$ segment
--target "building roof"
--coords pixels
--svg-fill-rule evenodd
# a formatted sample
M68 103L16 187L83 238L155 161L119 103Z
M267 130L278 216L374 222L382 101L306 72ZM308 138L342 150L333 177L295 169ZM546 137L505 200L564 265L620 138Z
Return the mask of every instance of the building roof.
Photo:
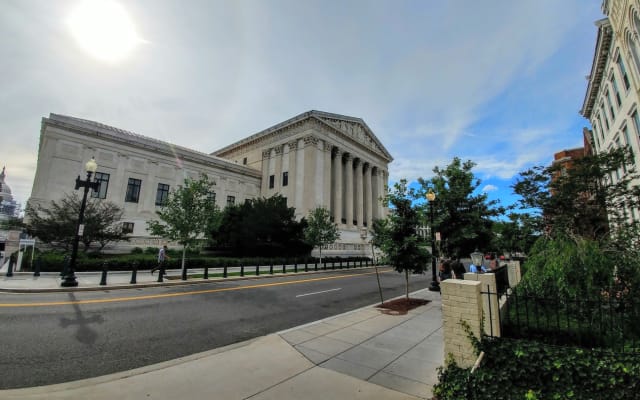
M580 114L590 120L602 81L609 54L609 50L612 42L613 33L608 17L595 22L598 28L598 32L592 67L590 75L588 77L588 84L582 108Z
M339 132L344 136L353 141L358 142L353 137L338 126L329 122L332 120L342 121L359 125L370 138L375 145L377 152L390 162L394 159L392 156L364 121L360 118L314 110L310 110L287 120L279 123L241 140L210 153L214 155L222 155L238 147L258 142L267 136L275 133L293 124L298 123L306 119L314 119L325 125L329 128Z
M42 128L43 132L46 125L57 126L74 131L117 142L179 158L224 169L251 176L261 177L261 173L253 169L219 157L149 137L94 121L68 116L51 113L49 118L43 117L42 122Z

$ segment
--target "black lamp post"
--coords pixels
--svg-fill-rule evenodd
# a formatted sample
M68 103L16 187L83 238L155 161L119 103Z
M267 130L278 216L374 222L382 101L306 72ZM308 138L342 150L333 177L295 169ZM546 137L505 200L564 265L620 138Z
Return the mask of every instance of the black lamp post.
M97 171L97 164L93 158L85 164L85 169L87 173L87 178L83 182L78 175L76 180L75 191L82 187L83 187L84 191L78 219L78 223L76 229L76 233L73 244L72 252L67 271L60 286L67 287L73 287L78 286L75 274L75 266L80 238L83 234L84 227L83 223L87 197L89 189L97 190L100 184L99 182L91 182L91 176Z
M432 275L432 280L429 289L431 291L440 291L440 287L437 278L436 266L435 243L435 236L434 219L433 204L436 198L436 195L430 187L426 197L429 202L430 220L431 245Z

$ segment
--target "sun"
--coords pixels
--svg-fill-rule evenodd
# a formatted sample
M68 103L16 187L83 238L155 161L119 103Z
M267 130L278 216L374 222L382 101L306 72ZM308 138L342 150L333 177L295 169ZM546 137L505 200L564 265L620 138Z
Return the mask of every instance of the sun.
M116 63L124 59L135 47L144 42L138 35L131 19L123 6L113 0L86 0L81 3L72 11L67 20L68 26L73 36L81 48L94 58L110 63Z

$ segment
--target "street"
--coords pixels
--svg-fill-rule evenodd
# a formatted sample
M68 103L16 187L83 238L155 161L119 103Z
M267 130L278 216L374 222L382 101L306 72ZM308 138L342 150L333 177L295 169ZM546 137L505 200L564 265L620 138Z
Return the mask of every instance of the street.
M214 282L186 286L88 292L37 294L0 294L0 367L2 371L0 389L38 386L98 376L148 365L212 349L286 329L379 302L379 294L374 269L364 269L259 279ZM380 275L385 300L404 293L404 276L385 267ZM429 287L430 274L422 275L413 275L410 280L411 291Z

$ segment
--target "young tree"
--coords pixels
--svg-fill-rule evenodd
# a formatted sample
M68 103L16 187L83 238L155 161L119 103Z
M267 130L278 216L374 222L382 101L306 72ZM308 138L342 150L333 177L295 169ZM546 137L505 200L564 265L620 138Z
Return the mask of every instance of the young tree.
M152 220L147 222L148 229L152 234L175 241L183 246L181 267L183 277L186 273L185 264L186 249L205 239L204 235L214 217L211 215L220 212L212 199L213 187L214 183L210 181L203 173L198 180L188 178L184 180L184 184L171 192L166 202L157 213L159 220Z
M27 207L26 214L26 220L27 232L53 247L69 251L74 243L81 202L80 198L75 192L67 195L58 202L52 201L48 207L37 206L33 207ZM88 251L92 244L98 243L100 251L110 242L128 240L127 236L122 231L122 226L120 222L124 211L114 203L103 200L88 198L84 216L84 230L80 240L84 246L84 252Z
M408 189L406 179L395 184L393 190L390 189L385 198L390 207L387 226L379 236L382 249L386 254L389 262L397 272L405 272L406 290L406 298L409 299L409 273L423 273L427 267L427 263L431 260L431 256L423 246L421 239L417 234L416 229L422 222L416 205L412 204L416 194L412 190Z
M337 225L332 222L329 211L323 207L317 207L309 212L307 227L304 230L305 239L311 246L318 247L320 254L320 263L322 263L322 249L323 247L333 243L340 238L340 234Z
M491 218L504 214L505 209L499 206L499 200L489 200L486 193L477 194L477 189L482 182L473 175L472 169L476 164L470 160L463 163L459 157L454 157L453 161L443 169L436 167L432 170L436 175L428 180L419 177L421 189L418 193L423 199L430 187L435 192L436 198L433 204L435 229L441 233L442 240L441 245L443 252L448 255L459 256L469 254L477 248L487 248L490 244L493 236L491 228L493 223ZM424 202L423 214L428 212L429 204Z

